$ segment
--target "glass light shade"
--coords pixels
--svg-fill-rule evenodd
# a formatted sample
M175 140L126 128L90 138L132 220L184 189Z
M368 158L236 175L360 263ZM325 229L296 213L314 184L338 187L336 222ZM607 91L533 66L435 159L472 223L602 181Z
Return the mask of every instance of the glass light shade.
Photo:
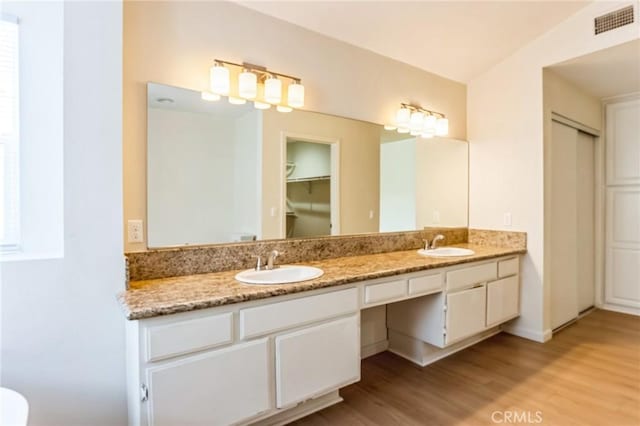
M282 82L276 78L272 77L266 79L264 83L264 95L265 101L274 104L280 103L282 96Z
M396 116L396 124L400 127L404 127L408 126L410 119L411 111L407 108L402 107L397 111Z
M293 111L293 108L289 107L290 106L278 105L276 108L278 112L288 113Z
M250 99L255 99L257 94L257 76L252 72L246 70L239 74L238 80L239 88L239 96L243 98Z
M419 111L414 111L416 112L411 113L409 125L409 128L414 131L419 133L422 131L424 120L424 113Z
M254 106L256 109L265 110L271 108L271 104L257 101L254 102Z
M211 91L216 94L221 95L229 95L230 85L229 70L225 66L221 65L214 65L210 70L210 83Z
M236 97L230 97L232 96L228 97L228 100L230 104L238 105L242 105L246 103L246 99L244 99Z
M304 106L304 101L305 91L304 86L300 83L293 83L288 86L288 105L294 108L300 108Z
M221 96L217 94L210 92L203 91L202 93L201 91L201 98L206 101L219 101L221 98Z
M391 131L396 130L397 128L397 126L393 125L384 125L384 130Z
M406 127L398 127L397 131L399 132L397 133L405 134L410 132L410 129Z
M444 118L441 118L437 119L435 130L435 134L438 136L444 136L448 135L449 130L448 119Z
M437 118L433 115L429 115L425 117L423 128L423 133L435 134L433 133L435 133Z
M427 132L423 132L421 135L421 137L427 139L432 138L434 137L434 133Z

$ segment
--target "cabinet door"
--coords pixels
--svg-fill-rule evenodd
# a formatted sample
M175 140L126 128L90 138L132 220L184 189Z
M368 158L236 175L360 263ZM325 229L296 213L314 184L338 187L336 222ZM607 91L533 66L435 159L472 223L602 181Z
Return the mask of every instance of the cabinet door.
M334 321L276 337L276 385L277 407L281 408L308 399L360 380L360 351L359 314L343 319Z
M486 289L485 285L454 293L447 294L446 325L446 345L450 344L485 330Z
M178 425L228 425L251 417L272 408L270 386L270 369L268 339L262 340L196 355L147 369L147 377L149 390L148 411L148 424L156 426L161 425L173 426Z
M519 310L519 288L517 275L508 278L489 283L487 286L487 315L486 324L488 328L512 318L518 314Z

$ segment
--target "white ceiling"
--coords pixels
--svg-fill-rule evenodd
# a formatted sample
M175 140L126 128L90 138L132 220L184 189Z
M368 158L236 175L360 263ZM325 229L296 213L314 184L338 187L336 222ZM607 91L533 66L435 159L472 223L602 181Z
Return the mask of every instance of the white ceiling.
M239 1L243 6L314 31L460 82L468 82L514 52L520 47L547 31L589 3L583 0L563 1L528 1L522 0L498 1L386 1Z
M640 91L640 40L635 40L561 63L554 65L549 68L582 89L598 98L603 98L621 95Z

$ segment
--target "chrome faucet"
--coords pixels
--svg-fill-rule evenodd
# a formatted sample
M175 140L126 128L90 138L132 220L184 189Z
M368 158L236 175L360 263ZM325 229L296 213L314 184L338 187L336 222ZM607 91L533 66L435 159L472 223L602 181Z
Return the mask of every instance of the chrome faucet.
M276 250L274 250L270 252L270 253L267 260L267 264L265 268L265 269L270 270L274 269L278 267L275 263L276 258L281 254Z
M425 250L435 250L437 247L437 243L440 241L445 239L445 237L441 234L437 234L430 243L429 240L424 240L425 244Z

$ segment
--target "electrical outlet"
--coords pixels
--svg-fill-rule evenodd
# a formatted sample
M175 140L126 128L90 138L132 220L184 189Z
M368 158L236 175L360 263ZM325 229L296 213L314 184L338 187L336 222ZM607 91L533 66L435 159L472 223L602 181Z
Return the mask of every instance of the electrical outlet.
M434 210L432 220L433 224L439 224L440 222L440 213L438 210Z
M511 212L505 212L504 214L503 221L503 225L506 226L511 226L512 222L512 216Z
M128 220L128 243L140 243L144 242L143 221L141 220Z
M369 213L369 219L373 219L374 217L374 210L370 210Z

